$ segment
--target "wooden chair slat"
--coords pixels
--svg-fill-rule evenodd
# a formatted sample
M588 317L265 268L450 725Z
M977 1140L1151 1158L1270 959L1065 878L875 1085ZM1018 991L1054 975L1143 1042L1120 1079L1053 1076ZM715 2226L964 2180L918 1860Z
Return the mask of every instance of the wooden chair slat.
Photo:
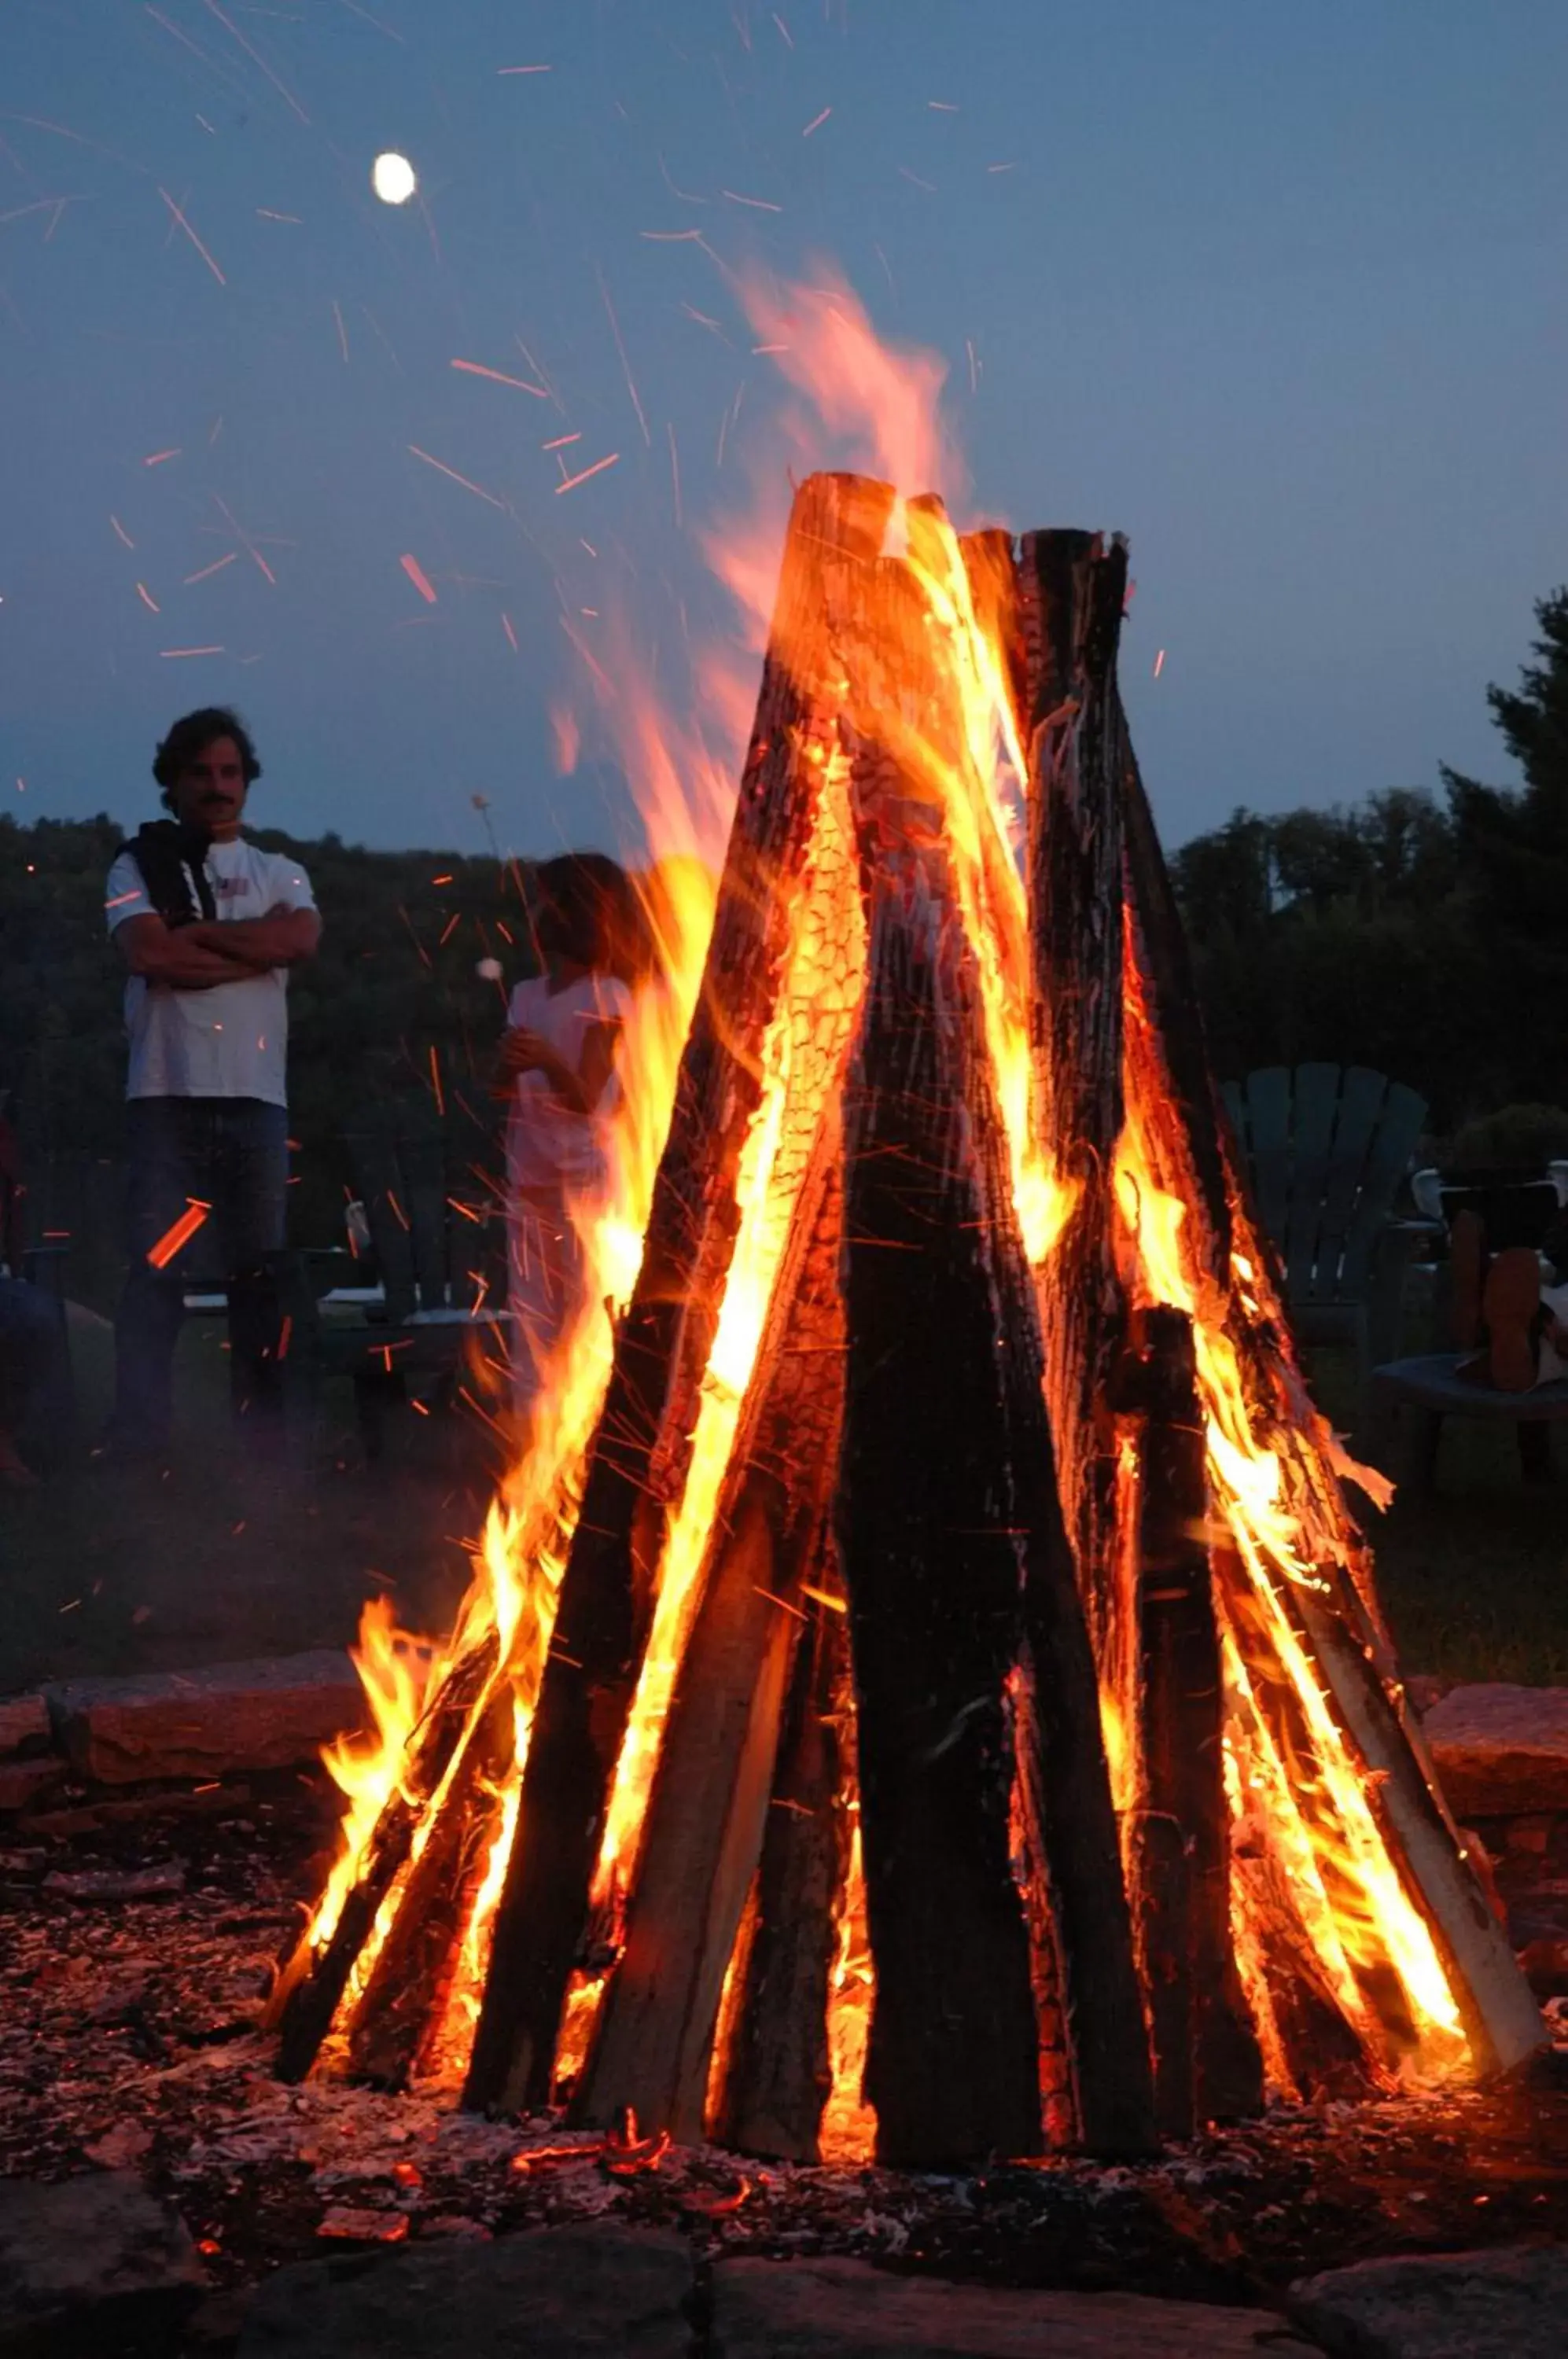
M1322 1255L1323 1210L1330 1179L1331 1157L1340 1109L1341 1069L1332 1064L1308 1063L1296 1067L1292 1081L1288 1199L1281 1245L1289 1299L1293 1301L1334 1299L1334 1259Z
M1291 1077L1288 1068L1259 1069L1247 1076L1244 1086L1247 1103L1247 1141L1251 1164L1255 1197L1264 1227L1277 1243L1286 1232L1290 1183L1290 1142L1291 1106Z

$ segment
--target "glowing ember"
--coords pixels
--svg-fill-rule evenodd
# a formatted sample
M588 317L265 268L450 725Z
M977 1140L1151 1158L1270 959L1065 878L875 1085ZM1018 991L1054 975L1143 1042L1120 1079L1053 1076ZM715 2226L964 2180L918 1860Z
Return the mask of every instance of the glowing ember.
M414 169L408 158L397 151L386 151L377 155L372 166L371 182L375 194L384 203L394 206L402 206L417 192L418 181Z

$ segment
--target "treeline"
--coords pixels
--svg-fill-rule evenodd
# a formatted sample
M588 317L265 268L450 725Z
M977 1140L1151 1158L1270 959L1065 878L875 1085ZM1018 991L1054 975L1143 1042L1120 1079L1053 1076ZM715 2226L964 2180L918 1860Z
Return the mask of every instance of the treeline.
M504 987L475 973L481 958L499 958L508 984L529 969L518 889L526 873L495 861L419 851L371 853L330 835L307 842L257 830L257 842L296 855L307 868L325 920L320 954L290 978L290 1130L299 1143L295 1233L307 1240L334 1236L341 1224L343 1125L360 1105L395 1092L459 1094L484 1107L485 1070L504 1017ZM0 1078L29 1160L119 1153L125 1079L124 968L104 929L104 876L124 832L102 815L90 821L0 821Z
M1568 1108L1568 590L1537 605L1541 635L1517 690L1489 690L1492 712L1526 783L1511 793L1444 771L1443 795L1393 788L1356 805L1263 817L1245 810L1173 854L1171 868L1190 933L1214 1063L1222 1079L1267 1064L1319 1059L1370 1064L1422 1091L1443 1136L1514 1105ZM326 920L321 951L291 982L290 1110L299 1147L296 1234L314 1239L334 1233L342 1212L342 1129L359 1105L397 1091L461 1095L481 1109L489 1055L503 1018L504 991L474 972L481 958L499 957L509 982L528 970L517 868L439 852L366 852L330 835L306 842L263 832L257 840L305 862ZM0 1072L28 1155L115 1156L120 1142L124 1078L123 969L104 933L103 885L121 832L103 817L83 821L0 822Z
M1448 1137L1510 1106L1568 1107L1568 591L1537 604L1540 635L1518 690L1489 689L1492 715L1525 777L1520 791L1498 790L1444 768L1443 798L1408 788L1375 794L1355 808L1303 809L1269 819L1239 809L1227 824L1186 844L1171 863L1191 938L1214 1060L1222 1077L1238 1076L1258 1066L1314 1059L1369 1064L1421 1090L1431 1103L1433 1131ZM1532 1126L1519 1117L1511 1127L1521 1141Z

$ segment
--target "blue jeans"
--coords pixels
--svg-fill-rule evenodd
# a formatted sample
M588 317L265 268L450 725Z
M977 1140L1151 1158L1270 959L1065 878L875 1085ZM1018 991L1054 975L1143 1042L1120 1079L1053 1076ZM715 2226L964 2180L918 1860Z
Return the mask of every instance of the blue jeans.
M172 1364L189 1286L205 1280L225 1287L229 1299L232 1392L237 1414L276 1412L280 1405L276 1297L266 1263L284 1244L288 1176L287 1111L259 1099L166 1097L132 1100L126 1104L128 1274L116 1315L116 1400L113 1433L123 1445L158 1449L167 1444L170 1430ZM169 1251L172 1236L193 1206L209 1208L183 1242Z

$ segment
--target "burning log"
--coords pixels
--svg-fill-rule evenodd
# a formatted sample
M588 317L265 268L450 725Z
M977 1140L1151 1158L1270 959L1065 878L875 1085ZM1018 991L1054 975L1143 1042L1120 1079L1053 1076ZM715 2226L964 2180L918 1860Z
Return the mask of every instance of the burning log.
M758 1873L756 1924L735 2009L735 2028L718 2093L713 2133L723 2144L757 2155L809 2163L821 2160L820 2126L832 2080L827 2022L835 1939L834 1903L847 1873L849 1835L842 1801L844 1770L839 1731L849 1675L844 1615L819 1602L797 1648Z
M1508 2070L1535 2051L1545 2038L1540 2014L1438 1794L1392 1680L1390 1652L1370 1598L1370 1579L1347 1580L1332 1547L1323 1549L1308 1580L1277 1582L1273 1596L1306 1660L1323 1683L1328 1707L1406 1896L1433 1941L1477 2071ZM1250 1389L1289 1440L1308 1524L1334 1536L1340 1556L1356 1563L1361 1548L1331 1473L1332 1443L1294 1369L1255 1220L1245 1212L1245 1185L1227 1138L1206 1060L1186 946L1141 782L1130 762L1125 788L1127 815L1126 890L1149 1024L1149 1052L1159 1060L1165 1146L1177 1191L1195 1222L1208 1283L1232 1305L1226 1330ZM1257 1312L1245 1318L1236 1299L1235 1251L1241 1237Z
M1051 531L1025 537L1022 567L1023 624L1032 687L1029 864L1039 1126L1054 1143L1062 1182L1073 1196L1040 1298L1049 1404L1064 1512L1100 1660L1114 1651L1117 1617L1116 1459L1106 1405L1125 1316L1112 1235L1113 1204L1102 1177L1111 1167L1122 1125L1121 773L1123 743L1113 671L1127 574L1125 545L1085 532Z
M882 897L873 919L871 973L849 1101L844 1294L849 1348L836 1535L850 1602L867 1912L877 1975L865 2088L877 2112L878 2158L904 2168L942 2168L995 2152L1032 2153L1040 2141L1036 2035L1025 1922L1008 1862L1011 1747L1002 1687L1018 1636L1019 1578L1001 1374L983 1262L989 1247L967 1126L974 1100L961 1011L952 995L953 929L919 879Z
M441 1797L423 1848L409 1875L397 1915L354 2009L348 2030L348 2061L354 2076L383 2088L400 2091L440 2028L453 1962L499 1821L498 1781L510 1764L513 1747L512 1701L504 1682L493 1692Z
M1224 1782L1222 1669L1210 1569L1205 1440L1196 1386L1191 1320L1163 1305L1136 1316L1138 1358L1118 1384L1118 1407L1138 1411L1139 1505L1137 1559L1138 1682L1140 1787L1132 1845L1140 1968L1149 2016L1159 2125L1168 2136L1189 2136L1203 2121L1254 2113L1262 2101L1262 2061L1237 1978L1230 1921L1229 1811Z
M632 1697L663 1515L650 1491L657 1446L673 1434L675 1452L691 1430L691 1399L708 1361L738 1217L735 1183L743 1141L759 1099L760 1048L793 933L795 888L817 804L834 716L825 688L832 658L831 624L851 575L876 554L894 499L891 487L848 476L813 476L798 494L787 540L774 627L718 901L701 996L682 1060L670 1136L659 1170L637 1287L620 1334L560 1600L557 1643L541 1690L525 1778L518 1832L496 1917L489 1975L463 2096L470 2107L501 2109L548 2101L564 1997L582 1936L606 1797ZM668 1497L675 1476L667 1463L659 1489Z
M822 1524L837 1454L844 1335L836 1272L843 1217L837 1104L829 1103L793 1218L797 1252L785 1258L746 1415L732 1448L729 1495L720 1503L702 1596L664 1734L626 1924L625 1947L599 2018L593 2049L572 2109L583 2125L606 2126L628 2105L680 2139L700 2140L723 1983L763 1843L786 1687L796 1640L806 1622L796 1599ZM836 1059L830 1055L821 1086L836 1087Z
M403 1775L382 1810L332 1931L318 1953L303 1940L272 1995L267 2020L279 2035L276 2071L283 2082L300 2082L311 2069L383 1905L406 1865L424 1811L442 1783L498 1666L498 1641L493 1630L458 1661L431 1704L412 1747Z

